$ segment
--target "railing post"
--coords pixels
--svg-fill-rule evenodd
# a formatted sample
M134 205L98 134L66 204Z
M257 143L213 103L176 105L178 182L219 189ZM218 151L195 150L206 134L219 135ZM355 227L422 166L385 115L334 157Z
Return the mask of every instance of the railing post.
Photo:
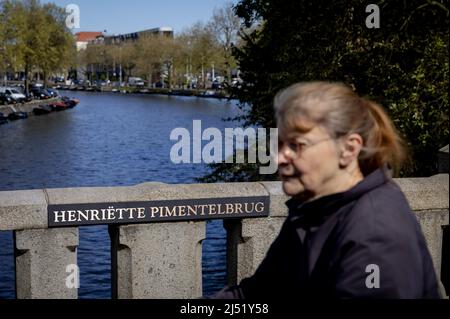
M110 228L112 247L112 264L113 280L117 280L113 288L113 296L120 299L159 298L194 298L202 296L202 242L205 237L206 228L206 222L177 222L175 223L159 223L143 225L132 225Z
M270 217L264 218L244 219L239 222L228 222L224 224L227 231L227 284L232 285L238 283L243 279L252 275L265 256L271 244L278 235L287 215L287 208L284 202L289 198L283 193L280 182L263 182L262 184L267 192L270 196Z
M62 228L60 229L40 229L15 231L15 251L16 273L16 297L19 299L75 299L79 296L76 286L79 276L77 267L73 267L77 264L78 228ZM77 276L72 278L67 278L70 276ZM66 272L69 268L70 272ZM68 268L69 265L73 266Z
M449 224L449 199L448 195L449 189L449 174L440 174L431 177L423 178L403 178L395 179L395 181L400 187L404 193L420 225L433 261L435 271L440 283L441 294L445 295L443 286L440 281L443 230L441 226Z
M440 149L438 153L438 172L441 174L448 174L449 172L449 145L446 145L446 146Z

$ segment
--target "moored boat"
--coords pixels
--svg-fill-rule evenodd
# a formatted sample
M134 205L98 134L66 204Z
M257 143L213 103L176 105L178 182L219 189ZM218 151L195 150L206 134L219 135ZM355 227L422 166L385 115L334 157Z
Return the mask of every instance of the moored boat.
M12 121L17 120L24 119L28 118L28 114L25 112L13 112L8 115L8 120Z
M61 98L62 102L64 102L67 106L68 108L72 108L76 106L80 101L78 99L70 98L65 96Z
M65 102L61 101L60 101L49 104L53 111L60 111L65 110L69 107L68 106Z
M32 110L35 115L44 115L49 113L53 111L52 107L49 105L40 105Z
M4 124L8 122L8 118L6 117L5 117L3 113L0 113L0 125L3 124Z
M213 90L208 90L206 91L205 91L196 95L196 97L205 98L217 98L221 99L226 97L224 95L217 92Z

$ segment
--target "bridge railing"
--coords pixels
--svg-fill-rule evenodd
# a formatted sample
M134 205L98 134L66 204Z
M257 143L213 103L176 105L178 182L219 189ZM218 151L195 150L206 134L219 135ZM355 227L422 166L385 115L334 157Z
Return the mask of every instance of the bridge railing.
M78 298L77 290L66 286L68 265L77 264L77 249L79 240L78 227L48 228L48 205L95 203L118 203L134 201L172 200L182 200L208 198L234 198L256 196L270 196L270 216L250 219L228 219L223 222L227 233L227 284L234 284L253 273L278 233L287 213L285 202L288 198L282 193L280 182L262 182L258 183L236 183L173 185L158 183L149 183L128 187L79 188L12 191L0 192L0 230L14 230L16 285L16 298ZM206 236L206 221L183 221L177 222L119 225L108 226L111 239L112 289L114 298L195 298L202 295L202 242ZM449 223L449 182L448 173L426 178L407 178L394 180L400 185L419 221L426 238L438 278L441 272L442 238L442 226Z

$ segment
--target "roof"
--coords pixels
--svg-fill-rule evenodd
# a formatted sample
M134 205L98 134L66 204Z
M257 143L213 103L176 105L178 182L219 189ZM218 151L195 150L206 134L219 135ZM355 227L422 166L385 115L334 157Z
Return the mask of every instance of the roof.
M75 34L77 43L78 42L87 42L91 41L95 39L99 36L103 35L103 33L101 32L79 32Z

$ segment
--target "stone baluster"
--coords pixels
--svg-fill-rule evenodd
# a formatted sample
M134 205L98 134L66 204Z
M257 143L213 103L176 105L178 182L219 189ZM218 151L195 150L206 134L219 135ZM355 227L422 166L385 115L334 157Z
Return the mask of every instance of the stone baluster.
M206 222L179 222L175 223L163 223L143 225L111 226L110 231L112 246L112 255L113 289L113 298L125 299L158 298L196 298L202 296L202 242L205 237Z
M287 208L284 202L289 198L283 193L280 182L263 182L262 184L267 192L270 196L270 217L265 218L245 219L238 221L225 221L224 226L227 230L227 271L228 275L227 282L230 286L238 283L243 279L252 275L265 256L271 244L277 236L287 215Z
M77 288L79 284L78 280L79 276L77 265L78 228L62 228L60 229L40 229L16 231L15 236L16 283L16 295L18 299L77 299L78 295Z

